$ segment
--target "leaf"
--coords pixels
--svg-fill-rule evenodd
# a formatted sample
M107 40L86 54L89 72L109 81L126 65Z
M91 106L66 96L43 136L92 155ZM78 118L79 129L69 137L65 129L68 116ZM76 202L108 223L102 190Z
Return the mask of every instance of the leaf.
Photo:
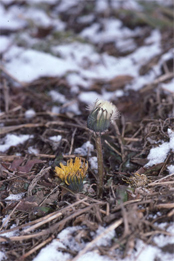
M128 199L128 197L127 186L125 186L121 185L123 186L118 186L117 189L117 195L118 199L117 202L119 206L120 204L127 201Z
M45 162L39 159L36 159L28 160L25 165L21 166L20 165L24 162L24 158L19 158L21 159L16 159L14 160L9 168L9 170L14 171L19 171L25 173L26 173L30 172L34 165L38 163L42 163Z
M30 197L26 198L22 200L21 201L17 208L17 210L24 212L27 212L28 213L34 210L34 208L38 206L37 202L33 201L35 200L35 197Z
M126 84L130 83L133 79L134 78L130 75L119 75L117 76L110 81L110 84L107 89L109 91L115 91L115 90L123 88Z

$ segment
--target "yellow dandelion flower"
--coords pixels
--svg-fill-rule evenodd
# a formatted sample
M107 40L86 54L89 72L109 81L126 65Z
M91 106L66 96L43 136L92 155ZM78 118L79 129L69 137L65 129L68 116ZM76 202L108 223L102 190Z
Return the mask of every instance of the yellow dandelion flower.
M74 164L72 159L68 160L66 166L61 163L60 162L60 167L55 166L55 175L59 177L70 189L76 192L77 191L81 191L83 187L83 181L86 175L86 174L88 167L88 163L85 162L85 159L77 157L76 157L74 162Z

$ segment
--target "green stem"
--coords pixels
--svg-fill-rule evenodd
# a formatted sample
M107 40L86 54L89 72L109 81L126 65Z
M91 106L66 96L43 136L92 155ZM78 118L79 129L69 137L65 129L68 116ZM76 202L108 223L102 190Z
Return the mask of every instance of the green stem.
M103 160L102 148L101 139L101 134L96 134L96 148L97 152L98 166L98 180L97 193L98 197L102 197L103 195L103 174L104 176Z

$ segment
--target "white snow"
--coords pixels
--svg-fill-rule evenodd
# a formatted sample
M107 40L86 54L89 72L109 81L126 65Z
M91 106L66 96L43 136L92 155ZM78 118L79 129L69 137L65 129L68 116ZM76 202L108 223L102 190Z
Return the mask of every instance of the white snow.
M67 81L71 87L81 86L85 88L88 88L91 84L92 83L88 80L87 79L83 79L83 78L80 74L74 73L70 73L72 74L68 74L67 78L66 76Z
M61 260L62 261L71 260L72 256L66 253L64 253L58 250L59 247L68 248L72 250L72 251L76 251L79 252L85 247L86 243L85 243L82 238L81 241L77 240L75 236L78 231L78 233L85 228L83 228L79 226L76 226L72 227L68 227L66 228L58 234L57 239L55 239L48 245L41 250L37 257L34 258L33 261L57 261ZM94 256L96 261L111 261L110 257L105 256L101 256L97 253L94 251L90 251L78 258L78 261L87 261L91 260L92 256L93 258ZM107 246L110 244L110 240L112 240L114 233L115 232L112 232L105 236L103 240L102 239L98 241L98 245L103 245ZM92 236L93 236L94 239L98 234L100 234L106 229L102 227L101 227L97 230L97 234L94 232Z
M64 248L66 247L62 244L64 243L59 242L59 239L56 239L54 240L40 251L38 255L32 260L35 261L65 261L71 258L71 255L67 253L64 253L58 250L58 248Z
M134 39L130 38L128 39L117 39L116 44L115 43L116 47L120 50L118 51L125 52L132 51L137 48L137 44L135 43Z
M169 172L169 174L173 174L174 172L174 165L171 165L167 167L167 168Z
M79 23L88 23L92 22L95 17L93 14L88 14L90 15L86 15L78 17L77 20Z
M169 261L173 261L173 253L163 252L160 248L168 244L173 244L174 242L174 227L173 222L167 229L168 232L172 234L172 236L168 236L160 234L161 235L156 235L153 239L153 241L158 245L156 246L149 245L145 244L142 240L137 240L136 245L136 251L133 251L132 254L124 259L121 260L125 261L135 261L133 260L140 261L144 261L149 260L149 261L161 259L162 256L162 260ZM155 224L155 225L160 227L160 228L164 229L168 224L164 223L160 224L161 225Z
M159 32L154 30L150 39L148 45L139 48L134 52L128 56L116 58L105 53L101 54L97 53L93 46L89 44L84 44L76 42L52 47L53 54L61 56L59 58L47 53L40 52L35 50L24 50L24 48L13 46L4 56L6 70L19 81L26 82L30 82L44 76L60 77L66 75L66 78L70 86L76 88L80 86L86 89L90 87L94 80L99 79L107 81L119 75L129 74L129 75L134 77L134 81L126 87L128 88L137 90L143 87L143 85L147 84L155 79L160 73L160 67L164 60L165 60L173 53L163 55L158 65L154 66L154 70L151 70L148 74L140 76L139 73L140 66L144 65L148 61L161 52ZM118 20L114 20L109 23L114 26L119 25L120 21ZM127 42L125 46L130 46L129 43L130 40L126 40ZM158 38L155 40L154 34ZM107 40L110 37L106 35ZM136 33L138 35L138 29ZM20 70L16 69L20 67ZM110 92L110 97L112 96Z
M15 194L11 194L4 200L9 201L18 201L23 198L23 196L26 194L22 192L22 193Z
M39 254L32 261L46 261L48 260L53 261L57 261L61 260L62 261L71 260L72 258L71 254L60 252L62 251L58 249L59 247L68 248L74 251L80 252L88 243L85 243L82 238L80 241L76 239L76 235L80 234L80 231L86 229L79 226L72 227L68 227L63 230L58 234L57 239L55 239L49 244L41 250ZM123 259L119 256L119 252L117 251L118 259L125 261L135 261L133 260L139 261L154 260L162 256L163 256L163 260L169 261L172 260L173 255L169 253L162 252L160 248L168 244L174 243L174 236L156 235L153 240L158 246L147 245L141 240L137 240L135 248L130 254L130 255ZM91 250L78 258L78 261L87 261L91 260L102 261L112 261L108 256L101 256L95 249ZM117 237L114 230L107 234L102 238L96 242L96 245L101 247L104 246L106 247L110 245L112 240ZM103 232L106 228L99 226L96 232L91 232L91 237L95 238ZM174 226L172 223L167 230L170 233L174 235ZM164 223L159 225L163 230L167 223ZM93 247L95 248L95 244Z
M7 52L5 56L6 59L14 58L9 61L10 62L6 62L5 67L7 71L9 71L12 76L22 82L30 82L35 80L39 78L39 77L50 76L62 76L68 72L76 69L76 67L74 63L69 61L68 63L62 59L54 57L53 55L46 53L41 52L34 50L25 50L24 48L17 48L12 47L9 53ZM15 53L18 49L18 55L13 54L13 48Z
M173 78L170 82L166 83L162 83L161 86L164 90L169 91L174 93L174 80Z
M91 252L88 252L77 259L77 261L94 261L92 260L99 261L113 261L113 259L111 259L107 256L103 256L99 255L100 254L94 251L89 251Z
M141 11L143 10L142 6L137 2L139 1L131 0L127 1L123 0L115 1L116 0L111 0L111 6L115 9L124 8L122 9L133 10Z
M4 52L6 49L7 51L7 49L11 42L11 39L10 38L6 36L0 35L0 53Z
M0 261L6 260L7 258L4 252L2 251L0 251Z
M11 146L16 146L23 143L29 139L33 138L33 136L31 135L24 134L18 135L12 134L8 134L1 140L5 143L0 145L0 151L3 152L7 151Z
M28 3L36 4L41 3L54 4L58 3L57 2L57 0L27 0Z
M30 154L34 154L35 155L39 154L39 150L38 149L31 146L29 147L28 148L28 153Z
M53 90L49 92L49 94L54 102L63 103L67 102L66 98L64 97L66 96L54 90Z
M33 109L27 109L29 110L25 111L25 117L26 119L30 119L34 117L36 114L35 110Z
M174 131L173 131L170 129L168 129L168 133L170 140L169 142L164 142L160 145L158 147L154 148L151 149L149 154L147 158L150 161L144 166L148 167L152 166L152 165L164 162L166 158L168 153L169 153L170 149L174 152Z
M78 99L82 102L83 102L89 105L90 104L94 103L97 99L100 100L109 100L113 98L114 96L115 95L111 92L103 92L103 94L101 95L94 91L89 91L91 92L81 92L78 97Z
M56 11L63 12L64 12L68 10L72 7L79 5L77 4L82 0L64 0L66 1L61 1L60 5L56 8L58 10Z
M96 245L99 246L105 246L105 247L111 244L111 242L115 237L116 239L116 235L115 230L113 230L109 232L104 236L97 241ZM97 236L103 233L103 232L107 229L101 226L99 226L99 227L96 231L96 236Z
M59 142L62 138L62 136L60 135L56 135L58 136L52 136L48 138L52 141Z
M37 26L48 27L53 25L52 19L48 17L48 16L44 10L40 10L35 8L28 8L24 14L25 19L33 20L31 21L37 25Z
M96 3L96 4L95 8L96 12L102 12L107 10L109 6L108 5L108 1L106 0L97 0Z
M9 8L8 11L3 7L1 3L0 4L0 30L5 29L14 30L18 30L24 28L26 24L26 22L22 19L20 17L16 12L16 8L14 7ZM19 14L19 11L18 12Z
M0 0L5 4L10 4L15 0Z
M132 30L122 25L124 24L119 20L115 18L103 18L105 19L101 19L99 23L94 23L90 26L84 29L80 34L80 36L91 41L93 43L102 43L113 42L117 43L117 41L125 39L126 40L130 39L133 37L141 34L141 29L139 28ZM100 24L101 23L103 27L103 28L104 29L100 30Z
M93 156L95 157L90 157L89 159L90 167L93 171L94 170L95 173L99 172L98 171L98 162L97 157Z
M80 154L82 156L87 156L87 155L91 156L91 152L94 151L94 147L93 144L92 144L88 141L86 142L80 147L75 149L74 152L76 154Z
M159 44L161 40L161 34L159 30L158 29L154 29L151 33L150 36L145 39L145 43L148 44L153 44L154 43Z

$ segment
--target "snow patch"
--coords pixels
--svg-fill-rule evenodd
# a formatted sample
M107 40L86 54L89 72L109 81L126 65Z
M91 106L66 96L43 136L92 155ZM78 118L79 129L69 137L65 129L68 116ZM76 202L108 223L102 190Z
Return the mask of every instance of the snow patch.
M93 156L95 157L90 157L89 160L90 166L92 170L94 170L95 173L99 172L98 171L98 162L97 157Z
M62 136L60 135L56 135L58 136L53 136L48 138L52 141L59 142L62 138Z
M74 152L76 154L80 154L82 156L87 156L87 155L91 156L91 152L94 151L94 147L93 144L92 144L88 141L85 143L80 147L75 149Z
M33 135L21 135L23 134L16 136L18 135L12 134L7 134L3 140L4 144L0 145L0 151L3 152L7 151L11 146L16 146L20 144L22 144L29 139L33 138Z
M35 155L39 154L39 150L31 146L29 147L28 148L28 153L30 154L34 154Z
M30 119L34 117L36 114L35 110L34 109L30 109L25 112L25 117L26 119Z
M4 200L9 201L18 201L23 198L23 196L26 194L22 192L22 193L15 194L11 194Z
M174 131L173 131L170 129L168 129L168 133L170 140L169 142L165 142L157 147L151 149L149 154L147 158L149 161L145 166L145 167L149 167L156 164L164 162L170 149L174 152Z

